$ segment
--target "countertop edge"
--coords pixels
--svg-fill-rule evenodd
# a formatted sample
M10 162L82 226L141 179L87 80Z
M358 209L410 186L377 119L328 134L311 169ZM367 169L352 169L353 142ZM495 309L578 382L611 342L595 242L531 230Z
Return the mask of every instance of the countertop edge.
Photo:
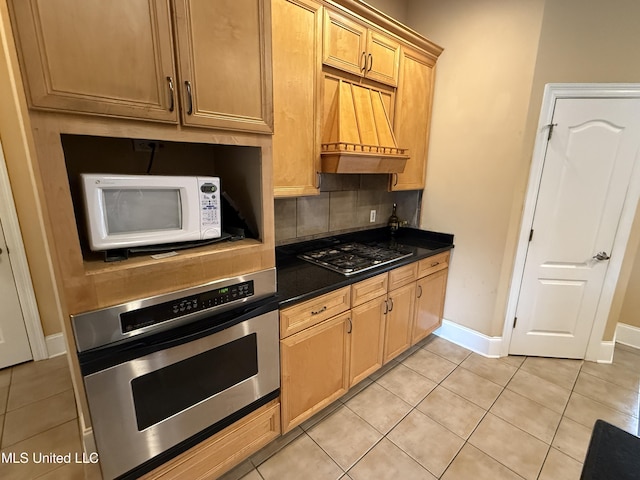
M281 283L286 276L285 269L280 269L276 263L276 269L278 273L278 300L280 309L286 308L313 298L392 270L453 249L453 235L419 230L413 230L417 233L412 235L406 229L401 239L411 241L407 244L417 249L414 255L405 259L351 276L345 276L334 273L329 273L322 267L313 265L294 257L296 255L286 255L289 269L299 267L315 274L329 276L332 280L323 286L292 295L287 293L288 288L281 288ZM432 234L445 242L435 248L431 244L429 248L420 246L422 237ZM374 234L384 233L385 229L377 229L370 232ZM351 236L344 238L349 241ZM341 239L342 235L335 238Z

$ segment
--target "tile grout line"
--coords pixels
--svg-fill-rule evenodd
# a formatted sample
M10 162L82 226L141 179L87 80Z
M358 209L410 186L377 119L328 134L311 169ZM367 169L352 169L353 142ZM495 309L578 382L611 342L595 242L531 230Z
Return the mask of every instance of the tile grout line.
M512 469L474 445L469 442L469 441L479 426L486 417L490 412L490 410L497 401L498 399L506 389L506 384L505 386L501 386L502 390L496 397L496 398L482 416L465 441L463 445L453 458L452 458L447 467L440 478L445 475L447 471L453 463L459 454L462 449L468 444L472 447L475 448L507 469L512 472L516 475L522 477L514 471ZM509 380L509 382L521 367L522 363L516 370ZM480 406L474 402L470 402L476 405L483 409L485 408ZM459 366L461 367L462 361ZM485 378L479 375L481 378ZM471 354L464 359L469 357ZM466 369L464 370L471 371ZM486 379L484 380L491 381ZM447 388L443 386L445 389Z
M584 364L584 359L577 373L574 381L571 388L569 397L565 405L558 424L555 429L554 434L551 440L549 449L542 464L542 467L538 475L538 479L543 467L546 462L550 452L553 447L553 443L557 435L560 425L565 417L571 420L571 419L565 415L576 385L578 380L578 378ZM555 449L570 458L574 458L559 449ZM584 461L580 463L584 464Z
M532 357L525 356L525 358L517 367L512 364L508 364L516 368L514 372L504 386L496 384L500 386L501 390L486 411L483 407L477 405L484 410L484 413L474 428L466 439L453 432L436 420L423 413L417 408L419 404L423 402L434 390L440 386L446 390L452 392L442 384L459 366L485 380L495 384L496 383L466 368L461 364L473 353L471 352L459 363L454 362L449 359L427 349L426 345L422 345L410 354L403 358L403 361L413 355L421 348L456 365L451 371L438 382L434 382L435 386L414 405L406 401L401 397L377 381L382 378L395 369L400 364L418 374L422 377L433 382L433 380L419 372L406 365L401 361L398 362L374 380L369 377L367 377L371 382L355 394L358 395L375 383L380 387L411 406L410 410L391 426L387 433L383 434L378 431L381 436L378 440L361 455L346 470L341 467L326 450L309 435L308 431L335 413L337 409L331 412L315 423L308 430L302 429L302 433L306 434L332 461L343 472L342 475L348 475L348 472L351 470L378 445L385 439L390 442L402 452L417 463L425 470L432 474L429 470L402 448L389 439L388 436L406 417L416 410L437 423L459 438L462 438L463 442L462 446L448 463L440 478L445 475L448 470L466 444L469 443L473 448L477 448L470 444L469 440L477 429L480 424L486 417L497 401L507 388L508 384L512 381L513 377L521 370L526 373L535 377L546 381L562 388L564 387L532 373L523 368L527 359ZM568 407L569 401L577 383L579 375L583 370L584 361L580 366L570 389L565 389L569 391L569 398L565 404L563 409L560 415L560 420L557 425L553 436L550 443L543 442L548 447L537 474L538 479L546 463L552 448L554 448L552 444L556 437L560 424L564 418L570 418L565 415ZM339 406L345 406L350 411L372 428L377 431L377 429L357 413L355 412L338 398ZM481 452L508 470L519 476L516 472L493 457L478 449ZM503 419L507 423L515 428L536 439L540 440L539 438L515 425L508 421ZM545 408L550 409L534 400L529 400ZM588 397L586 397L601 405L608 406ZM468 400L464 397L460 397L475 405L476 403ZM608 407L618 411L620 411L612 407ZM457 393L453 392L452 393L459 396ZM565 455L561 450L557 450ZM254 467L257 471L258 466Z

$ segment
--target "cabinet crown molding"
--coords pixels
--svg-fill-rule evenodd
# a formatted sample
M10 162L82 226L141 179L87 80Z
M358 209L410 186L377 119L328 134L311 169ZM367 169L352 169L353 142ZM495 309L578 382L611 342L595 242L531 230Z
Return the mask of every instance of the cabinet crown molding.
M436 60L440 55L444 49L424 36L381 11L366 3L360 0L325 0L325 4L341 11L348 13L354 14L371 23L378 27L382 28L411 44L422 49Z

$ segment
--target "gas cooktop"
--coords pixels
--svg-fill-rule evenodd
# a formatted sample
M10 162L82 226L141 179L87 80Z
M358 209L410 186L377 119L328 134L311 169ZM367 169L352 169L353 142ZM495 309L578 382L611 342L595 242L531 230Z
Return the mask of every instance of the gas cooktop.
M405 250L400 246L392 248L385 244L365 244L354 242L326 247L314 250L298 255L298 257L312 263L348 276L360 272L394 262L413 255L412 252Z

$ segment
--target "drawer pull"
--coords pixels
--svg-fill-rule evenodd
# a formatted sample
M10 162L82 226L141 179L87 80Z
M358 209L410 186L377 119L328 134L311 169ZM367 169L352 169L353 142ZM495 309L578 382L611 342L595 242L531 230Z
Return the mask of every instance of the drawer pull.
M440 262L438 261L439 262L435 262L431 263L431 267L435 267L435 266L439 265Z
M317 315L327 310L327 306L325 304L320 310L316 311L311 311L311 315Z

